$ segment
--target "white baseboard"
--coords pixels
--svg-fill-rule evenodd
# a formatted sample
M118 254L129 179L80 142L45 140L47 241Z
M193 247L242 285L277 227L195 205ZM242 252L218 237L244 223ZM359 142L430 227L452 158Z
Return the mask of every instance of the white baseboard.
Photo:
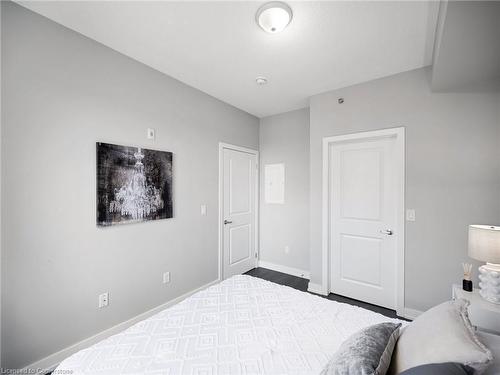
M422 311L417 310L405 307L403 313L402 317L411 320L413 320L423 313Z
M423 312L415 309L407 308L406 307L401 311L397 310L397 315L403 318L407 319L412 320L416 319L419 315L423 313ZM315 283L309 282L308 287L308 292L325 296L329 295L328 294L328 293L323 287L321 284L317 284Z
M328 294L328 293L323 287L321 284L318 284L309 282L307 291L309 292L325 296L329 295Z
M271 263L266 261L262 261L258 260L258 266L261 267L295 276L308 279L310 278L310 274L309 271L307 271L295 268L277 264Z
M118 324L95 335L90 337L46 357L22 369L23 373L29 373L28 371L32 369L43 369L45 372L36 372L41 374L42 373L49 372L56 368L58 364L71 355L96 343L108 337L118 333L135 324L163 310L180 302L193 294L219 282L219 280L215 280L196 289L186 293L169 301L150 310L140 314L124 322Z

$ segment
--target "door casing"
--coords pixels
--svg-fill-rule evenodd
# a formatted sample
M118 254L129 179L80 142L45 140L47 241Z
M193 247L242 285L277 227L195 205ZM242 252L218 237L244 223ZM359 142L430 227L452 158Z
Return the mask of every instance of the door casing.
M259 171L260 165L259 156L259 152L256 150L231 144L220 142L219 145L219 178L218 187L219 191L218 218L218 280L223 281L223 269L224 233L224 214L223 210L224 206L224 180L223 182L224 174L224 150L226 149L244 152L255 155L256 159L255 188L255 249L256 256L255 259L255 267L258 263L259 251Z
M405 127L393 128L328 137L323 138L322 205L322 275L321 294L329 295L330 291L330 197L330 146L335 143L350 141L359 141L388 138L395 138L395 151L396 163L395 171L397 186L395 199L396 203L396 227L393 229L398 232L396 255L396 313L400 316L404 316L404 284L405 231Z

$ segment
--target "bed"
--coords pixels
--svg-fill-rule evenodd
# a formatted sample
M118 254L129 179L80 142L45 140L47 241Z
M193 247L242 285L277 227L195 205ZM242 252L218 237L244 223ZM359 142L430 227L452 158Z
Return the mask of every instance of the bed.
M361 329L381 322L405 322L354 306L332 301L244 274L230 278L193 295L182 302L132 326L124 331L77 353L63 361L57 368L59 373L86 374L197 374L202 375L221 374L319 374L332 355L346 338Z

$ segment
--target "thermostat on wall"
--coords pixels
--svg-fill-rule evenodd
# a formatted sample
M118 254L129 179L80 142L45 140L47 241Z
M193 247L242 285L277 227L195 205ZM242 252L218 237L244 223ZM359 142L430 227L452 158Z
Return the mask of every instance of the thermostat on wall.
M155 138L155 129L151 128L148 128L147 131L147 139L151 139L154 140Z

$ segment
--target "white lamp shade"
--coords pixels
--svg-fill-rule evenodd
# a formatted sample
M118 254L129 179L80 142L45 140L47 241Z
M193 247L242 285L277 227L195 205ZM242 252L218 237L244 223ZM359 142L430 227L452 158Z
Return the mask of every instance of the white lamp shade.
M489 263L500 264L500 226L478 225L470 225L469 230L468 253L471 258Z

